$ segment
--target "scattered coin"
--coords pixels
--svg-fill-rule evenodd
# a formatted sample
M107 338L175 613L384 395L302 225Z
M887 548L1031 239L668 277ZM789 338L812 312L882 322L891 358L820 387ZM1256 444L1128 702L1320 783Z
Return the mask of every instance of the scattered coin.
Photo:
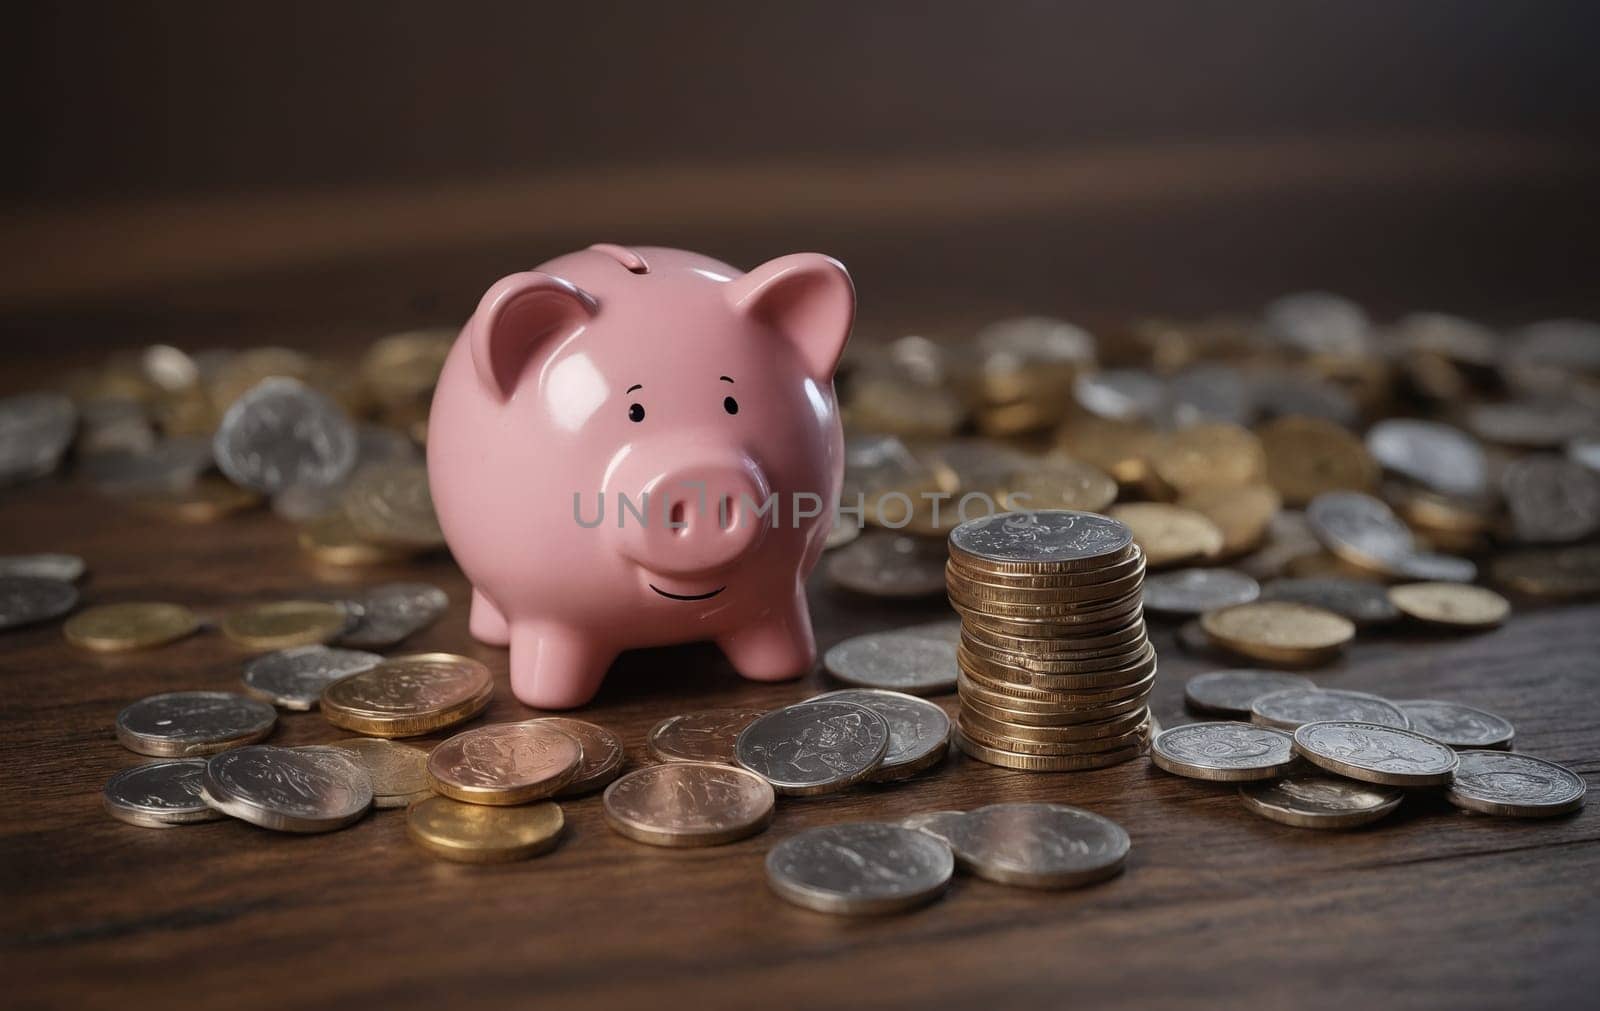
M1004 884L1046 889L1075 888L1113 877L1121 871L1132 845L1126 831L1115 822L1078 807L1044 803L1004 803L978 808L957 819L928 823L920 830L937 834L947 842L962 868L980 877Z
M1395 606L1408 617L1434 625L1468 629L1492 628L1504 622L1510 612L1510 605L1502 596L1486 589L1461 583L1413 583L1389 587L1388 597Z
M1273 781L1246 784L1239 788L1239 795L1246 809L1271 820L1296 827L1316 829L1345 829L1367 824L1388 815L1399 806L1404 796L1403 790L1360 782L1340 777L1309 773L1291 776Z
M342 511L316 517L299 530L300 547L319 562L338 567L375 565L399 561L408 557L408 551L389 545L379 545L363 539Z
M112 777L103 790L105 808L114 817L134 825L157 828L219 819L223 816L205 803L200 794L207 761L198 758L156 761L123 770Z
M56 393L26 393L0 398L0 487L41 477L54 471L72 439L78 423L78 413L71 399Z
M1560 765L1530 756L1495 750L1467 750L1459 753L1459 766L1446 797L1455 806L1478 813L1511 817L1546 817L1566 814L1583 807L1587 786L1582 777Z
M428 485L426 468L422 465L401 463L367 466L358 471L347 486L341 500L343 510L358 535L379 544L391 544L415 550L426 550L443 546L444 540L434 509Z
M1201 618L1201 627L1212 640L1231 652L1269 662L1295 666L1321 663L1335 655L1354 635L1355 627L1347 618L1324 609L1287 601L1258 601L1207 612Z
M554 795L559 799L591 793L608 785L620 774L625 758L625 750L621 740L611 731L594 723L567 717L541 717L525 722L551 726L575 740L581 748L582 755L575 777Z
M1108 515L1130 528L1134 540L1144 552L1149 567L1155 569L1217 557L1222 551L1224 540L1221 529L1201 513L1170 504L1153 502L1137 502L1114 505Z
M944 759L948 749L950 720L938 705L905 693L875 689L848 689L830 692L814 697L813 701L831 699L854 703L875 711L888 722L890 733L890 743L882 763L872 777L873 782L895 781L908 778L936 765Z
M1257 724L1291 731L1306 723L1338 721L1367 723L1402 729L1410 728L1409 720L1399 708L1387 700L1372 694L1344 690L1311 688L1307 689L1287 689L1260 696L1251 704L1251 721Z
M810 829L789 837L770 850L766 859L767 880L775 892L788 901L816 911L839 914L879 914L902 911L930 902L944 891L953 875L954 863L950 847L943 841L925 832L885 823L859 822Z
M1410 419L1388 419L1373 425L1366 435L1366 448L1373 458L1386 469L1441 493L1472 498L1482 496L1488 485L1488 466L1483 450L1472 437L1451 426L1439 422Z
M491 863L515 861L541 855L555 848L564 826L564 814L557 803L544 802L514 807L493 807L459 802L446 797L434 796L416 802L407 811L407 833L413 841L436 856L463 863Z
M823 662L829 674L845 684L866 688L878 688L918 695L936 695L954 690L957 671L955 643L943 639L901 631L865 634L844 640L825 652Z
M1322 608L1344 616L1360 627L1374 626L1390 623L1399 619L1400 611L1389 598L1386 586L1367 580L1324 576L1276 579L1262 586L1262 599L1295 602Z
M193 486L214 463L211 443L203 437L174 437L162 438L151 450L140 452L124 450L95 453L79 460L77 472L99 491L116 495L139 495L186 489Z
M360 610L360 616L353 627L339 635L338 642L343 645L367 648L386 648L395 645L436 621L448 608L448 596L438 587L421 583L391 583L367 589L353 598Z
M281 650L254 658L245 664L243 678L245 691L254 697L289 710L306 711L316 707L325 688L334 681L377 665L385 659L379 654L312 645Z
M1287 771L1294 763L1293 740L1288 734L1270 728L1239 722L1214 722L1182 725L1165 730L1153 740L1150 753L1152 762L1164 770L1180 776L1211 781L1242 781L1275 778Z
M201 794L206 803L222 813L277 832L316 833L339 829L362 817L372 805L373 795L365 773L346 757L330 749L302 750L264 745L250 745L221 753L207 761Z
M1500 484L1516 539L1525 543L1560 543L1581 540L1600 530L1600 475L1576 462L1554 455L1529 455L1513 461L1502 472Z
M765 778L745 770L718 764L679 761L638 769L608 785L602 801L608 825L623 836L652 845L674 847L719 845L742 839L764 830L773 818L775 791Z
M1019 470L1008 477L997 502L1006 510L1045 509L1063 509L1093 512L1101 512L1115 500L1118 490L1116 482L1107 474L1094 466L1062 457L1047 457L1036 465Z
M459 733L435 747L428 758L428 782L434 792L463 802L501 806L515 805L552 796L574 780L582 760L582 749L578 741L545 720L522 723L491 724Z
M1450 782L1458 764L1457 754L1449 747L1413 731L1370 723L1342 721L1322 721L1303 724L1294 730L1294 752L1311 763L1336 774L1363 781L1384 785L1408 787L1442 785Z
M71 611L79 602L79 592L71 583L52 578L18 575L0 575L0 630L25 626L59 617Z
M427 779L428 752L412 746L381 738L353 738L334 742L324 746L341 752L366 773L373 792L375 809L402 808L433 795Z
M220 629L229 640L247 649L276 650L328 642L340 633L350 621L350 612L343 606L334 602L309 600L286 600L246 606L229 611L221 620Z
M1317 418L1286 416L1267 424L1259 432L1264 452L1267 479L1289 505L1301 507L1325 492L1341 490L1368 491L1376 486L1378 474L1377 468L1362 442L1340 425Z
M1253 578L1231 569L1196 568L1150 576L1143 583L1144 605L1147 611L1176 615L1195 615L1239 603L1247 603L1256 599L1260 592L1260 586Z
M945 586L944 570L946 555L942 542L873 530L851 543L829 554L826 573L835 584L853 592L884 598L913 598L933 596L943 593Z
M1174 431L1159 442L1151 456L1151 465L1159 480L1180 494L1218 486L1237 487L1259 482L1265 474L1265 458L1260 440L1254 434L1238 425L1221 422L1207 422Z
M1562 548L1525 550L1496 556L1490 569L1496 581L1528 595L1560 599L1576 598L1600 594L1600 545L1579 545Z
M1185 685L1185 700L1189 707L1197 711L1232 716L1248 717L1255 699L1272 692L1290 689L1308 689L1316 687L1309 679L1298 675L1276 671L1245 669L1231 669L1200 674L1190 678Z
M157 647L185 637L199 629L199 619L190 609L177 604L140 602L96 606L79 612L64 625L63 632L67 640L75 646L97 652L120 652Z
M276 377L264 379L227 408L212 445L219 468L236 484L256 492L272 494L294 485L330 486L343 482L356 462L357 442L355 430L346 416L331 400L294 379Z
M647 747L652 757L661 762L705 762L736 766L734 750L738 735L752 722L765 714L766 710L737 709L729 708L706 710L669 717L653 726L647 737Z
M1333 492L1317 497L1307 510L1307 519L1316 535L1330 551L1349 562L1390 576L1432 580L1469 581L1475 576L1475 568L1470 561L1429 554L1418 550L1412 533L1384 502L1367 495L1351 492Z
M1087 372L1077 377L1073 384L1073 396L1082 408L1098 418L1123 421L1148 420L1159 414L1163 408L1166 391L1164 382L1151 372L1140 369L1124 368Z
M1399 700L1394 703L1409 719L1412 729L1430 738L1457 749L1510 748L1514 735L1514 726L1502 717L1456 702L1437 700Z
M1223 541L1219 557L1233 558L1258 549L1272 530L1275 518L1279 516L1283 501L1277 491L1264 484L1239 485L1195 489L1179 498L1175 505L1202 514L1222 531Z
M1359 358L1368 353L1372 337L1370 320L1360 306L1345 297L1325 292L1301 292L1281 296L1267 305L1263 312L1263 324L1267 335L1286 346L1306 354L1331 356L1337 358Z
M124 708L116 718L117 739L128 749L137 753L162 757L207 755L259 741L270 734L276 722L276 713L272 706L240 694L209 691L180 691L149 696Z
M448 653L424 653L391 658L371 668L335 682L326 688L321 699L321 711L331 724L359 733L389 738L417 736L441 730L472 718L486 707L493 692L493 680L487 667L476 660Z
M888 722L877 712L849 702L826 700L802 702L776 710L753 721L736 739L735 754L739 765L766 778L777 792L788 795L807 795L840 791L871 777L883 762L891 739Z
M0 577L25 577L74 583L81 579L86 569L85 561L77 555L52 553L0 556Z

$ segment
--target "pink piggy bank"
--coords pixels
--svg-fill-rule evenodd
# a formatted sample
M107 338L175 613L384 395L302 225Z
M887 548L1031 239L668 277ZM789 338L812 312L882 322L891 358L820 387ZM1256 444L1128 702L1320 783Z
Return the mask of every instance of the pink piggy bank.
M431 495L450 548L474 587L469 629L481 642L509 646L512 691L527 705L550 709L577 707L593 698L613 658L625 648L714 639L742 676L766 682L794 678L813 665L815 645L803 587L823 548L842 479L843 445L832 380L856 306L851 279L837 260L810 253L781 256L745 274L714 259L681 250L598 245L499 280L486 292L449 354L432 403L427 448Z

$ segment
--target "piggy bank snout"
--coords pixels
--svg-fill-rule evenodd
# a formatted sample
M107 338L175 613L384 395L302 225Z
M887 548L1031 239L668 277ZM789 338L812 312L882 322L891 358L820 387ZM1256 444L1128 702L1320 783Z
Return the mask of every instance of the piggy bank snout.
M666 471L646 483L620 515L625 553L638 564L654 572L676 576L691 576L726 568L754 549L769 529L772 512L766 506L770 490L760 469L746 458L733 461L682 466Z

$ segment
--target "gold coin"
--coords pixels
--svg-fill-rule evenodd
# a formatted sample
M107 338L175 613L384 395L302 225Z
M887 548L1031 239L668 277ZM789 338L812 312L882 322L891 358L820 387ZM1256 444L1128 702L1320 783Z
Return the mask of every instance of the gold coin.
M1220 422L1209 422L1178 430L1168 434L1158 442L1151 456L1151 465L1157 477L1181 495L1203 488L1252 484L1261 481L1265 471L1265 458L1260 441L1254 434L1239 426Z
M706 762L735 765L734 747L737 737L751 722L766 714L766 710L728 708L707 710L669 717L655 724L648 733L647 745L652 757L661 762Z
M433 794L428 784L426 772L428 753L421 749L382 738L353 738L339 741L323 746L341 751L367 774L373 789L375 808L403 807Z
M1063 712L1076 709L1089 709L1124 701L1131 697L1147 694L1153 684L1156 672L1153 668L1140 680L1129 684L1091 690L1068 690L1044 688L994 677L971 667L962 667L958 675L958 691L984 691L980 699L1000 706L1036 712Z
M602 799L606 823L616 832L639 842L666 847L711 846L732 842L762 831L771 821L775 805L775 790L765 778L742 769L714 763L673 762L637 769L608 786Z
M321 711L331 724L348 730L388 738L424 735L463 722L485 709L492 695L493 681L488 667L474 659L447 653L426 653L396 657L329 685L322 694Z
M228 612L220 622L220 629L227 638L245 648L267 651L328 642L345 629L350 617L349 612L339 604L326 601L288 600L248 606Z
M532 724L546 724L568 735L580 745L582 757L573 780L555 794L558 799L590 793L606 786L619 776L625 760L625 749L619 737L606 728L590 722L566 717L541 717L524 722Z
M964 733L958 721L955 731L956 745L968 756L991 765L1023 771L1079 771L1110 767L1137 758L1143 751L1143 747L1131 747L1095 755L1038 756L990 746L974 740Z
M1219 558L1233 558L1256 549L1264 540L1282 506L1281 498L1275 489L1265 483L1239 486L1198 489L1179 498L1175 505L1200 513L1215 524L1223 534L1223 542Z
M138 499L139 504L163 515L188 523L204 523L213 522L257 505L261 501L259 496L220 477L203 477L187 488L143 496Z
M1432 624L1459 628L1478 629L1492 628L1504 622L1510 612L1509 601L1490 590L1467 584L1436 582L1423 582L1393 586L1388 591L1389 600L1405 615Z
M1015 473L1005 480L997 498L1001 507L1009 511L1032 509L1066 509L1099 513L1116 500L1118 484L1100 468L1059 455L1044 458L1038 466Z
M359 369L361 378L377 400L386 407L401 407L426 399L434 387L456 335L452 330L434 329L393 334L375 341L362 358Z
M1145 563L1142 552L1134 545L1130 551L1121 555L1119 559L1102 567L1079 571L1025 573L994 571L968 564L958 557L950 556L944 565L948 581L952 578L959 582L983 587L1025 592L1057 590L1094 593L1097 586L1138 574L1142 575Z
M1449 496L1418 487L1403 485L1385 485L1384 495L1408 523L1427 532L1431 542L1437 545L1441 532L1475 537L1491 532L1496 518L1488 505Z
M1104 719L1060 725L1042 725L1030 722L1026 713L1023 720L1014 720L1006 711L984 706L964 704L961 717L964 723L1001 737L1043 743L1091 742L1107 740L1137 730L1148 721L1148 714L1143 706L1137 706L1124 713Z
M1324 577L1353 579L1371 582L1385 582L1384 572L1362 566L1326 551L1316 551L1293 558L1284 566L1284 575L1296 578L1309 578Z
M433 506L428 484L426 467L419 464L381 464L363 468L353 478L341 497L341 507L359 537L382 544L392 544L418 550L432 549L443 545L444 539Z
M1276 419L1261 428L1259 436L1264 453L1267 480L1290 506L1303 506L1323 492L1340 490L1369 491L1376 485L1378 470L1361 440L1344 428L1327 420L1298 416L1287 416Z
M309 521L299 531L299 545L319 561L336 566L351 566L372 565L403 560L408 556L408 551L389 545L379 545L362 539L349 519L341 512L335 511Z
M1197 511L1163 503L1128 503L1111 507L1107 515L1126 524L1132 531L1135 542L1143 552L1149 568L1160 568L1217 557L1223 549L1224 537L1217 525Z
M1160 440L1159 434L1147 426L1132 422L1103 419L1087 415L1069 419L1056 432L1057 446L1070 458L1084 462L1107 473L1122 485L1135 485L1143 482L1150 472L1149 459Z
M1235 653L1270 662L1297 664L1318 662L1331 656L1353 638L1356 626L1346 618L1326 609L1290 601L1254 601L1208 612L1201 617L1201 627L1215 643Z
M430 754L427 769L430 787L437 793L464 802L497 806L516 805L552 796L573 781L583 760L582 747L575 739L546 721L493 724L461 732L437 745Z
M1600 594L1600 545L1581 545L1554 549L1536 549L1498 556L1490 565L1495 580L1524 594L1557 599L1578 598Z
M989 722L964 711L959 718L963 735L979 744L1027 755L1064 757L1098 755L1141 746L1149 736L1149 716L1143 713L1133 727L1106 738L1081 740L1040 740L1037 735L1050 733L1036 728L1011 728Z
M110 653L143 649L163 645L192 634L199 628L199 618L188 608L177 604L139 602L96 606L80 612L68 620L63 627L64 638L74 645L87 650Z
M974 596L964 587L953 583L949 588L948 595L953 607L995 617L1048 620L1053 623L1070 624L1094 624L1136 609L1140 604L1141 592L1137 586L1112 598L1083 601L1053 602L1047 601L1017 602Z
M1114 650L1146 635L1142 614L1123 627L1091 636L1074 636L1069 644L1065 644L1057 637L1014 634L1002 629L990 628L977 618L962 623L963 637L1015 653L1048 657L1064 652L1084 654L1102 650Z
M407 832L413 841L436 856L460 862L479 863L505 862L537 856L554 848L564 827L564 814L553 801L518 807L491 807L463 803L444 797L433 796L414 803L407 811Z
M1123 718L1135 710L1144 709L1149 695L1140 695L1099 706L1076 709L1036 710L1012 708L994 704L988 700L991 696L979 696L964 685L960 688L962 711L969 711L998 721L1022 726L1043 727L1067 727L1100 724Z

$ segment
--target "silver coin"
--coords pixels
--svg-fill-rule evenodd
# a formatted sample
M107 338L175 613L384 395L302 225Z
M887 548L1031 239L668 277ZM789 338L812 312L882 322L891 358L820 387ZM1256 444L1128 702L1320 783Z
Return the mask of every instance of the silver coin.
M1569 459L1593 471L1600 472L1600 435L1583 435L1570 440L1566 446L1566 454Z
M1469 750L1459 753L1460 763L1446 797L1456 807L1481 813L1512 817L1544 817L1566 814L1583 807L1586 790L1585 780L1571 770L1555 763L1525 755L1489 750Z
M1299 675L1269 670L1247 669L1230 669L1205 673L1191 677L1185 684L1185 701L1190 708L1202 712L1233 716L1248 717L1254 700L1269 693L1291 689L1310 689L1316 687L1311 680Z
M1340 491L1320 494L1307 506L1306 517L1314 534L1330 551L1343 556L1354 555L1363 560L1382 565L1415 553L1416 545L1411 531L1387 504L1372 496L1356 492Z
M830 699L854 703L875 711L888 722L890 733L890 743L882 763L872 777L873 782L895 781L911 777L937 764L946 756L951 722L942 708L925 700L905 693L875 689L845 689L816 696L812 701Z
M184 436L163 438L148 452L113 451L93 454L78 460L77 472L99 490L109 494L126 495L164 491L178 491L191 487L214 463L211 441L205 438Z
M954 691L958 672L956 642L923 634L896 631L863 635L844 640L826 651L823 660L826 670L837 680L856 687L879 688L919 695L933 695Z
M1214 781L1242 781L1277 778L1294 765L1293 740L1288 734L1274 729L1241 722L1211 722L1176 726L1163 731L1153 739L1150 754L1153 763L1164 770L1184 777Z
M1270 419L1290 415L1318 418L1349 428L1357 427L1361 417L1361 409L1351 394L1330 381L1288 369L1271 369L1255 376L1251 389L1251 397L1259 415Z
M1002 319L984 326L973 339L983 356L1004 355L1020 361L1082 366L1093 365L1096 355L1096 341L1093 335L1079 326L1053 317L1029 316Z
M989 562L1054 564L1091 560L1117 554L1132 545L1132 530L1121 522L1099 514L1066 510L1040 510L999 514L962 523L951 532L949 542L953 549Z
M293 485L334 485L349 476L356 462L358 441L355 428L341 410L326 397L294 379L276 377L263 380L235 402L226 412L213 442L218 464L227 476L240 486L271 495Z
M1360 626L1380 625L1397 621L1401 613L1388 598L1385 586L1372 581L1336 577L1277 578L1262 587L1262 600L1289 601L1318 606L1342 615Z
M1370 428L1365 439L1368 453L1383 467L1442 494L1473 498L1484 496L1488 486L1488 466L1482 447L1469 435L1451 426L1439 422L1400 418L1381 421Z
M1261 588L1255 579L1236 570L1217 568L1193 568L1149 576L1143 582L1143 598L1146 611L1177 615L1198 615L1207 611L1256 600Z
M802 702L776 710L753 721L735 740L735 757L739 765L766 778L779 794L806 795L839 791L872 777L885 758L891 738L888 722L877 712L849 702L828 700Z
M80 411L79 431L74 450L81 456L104 452L125 451L135 453L151 452L158 440L155 428L144 406L134 401L113 399L92 401L84 405Z
M1393 703L1407 715L1412 729L1456 749L1510 748L1514 735L1514 727L1509 721L1491 713L1455 702L1436 700L1398 700Z
M931 622L902 628L895 630L899 634L935 639L957 644L960 640L961 624L959 620Z
M85 561L77 555L54 553L39 553L22 555L0 556L0 577L25 577L54 580L62 582L73 583L81 579L86 569Z
M1558 449L1569 440L1600 427L1600 416L1594 408L1578 400L1546 396L1505 402L1476 404L1468 412L1466 422L1474 434L1485 440L1503 445L1531 449Z
M79 593L72 583L54 579L26 576L0 576L0 630L24 626L56 618L72 610L79 602Z
M1332 689L1301 688L1276 691L1256 698L1251 705L1251 722L1261 725L1291 730L1307 723L1333 721L1362 722L1403 729L1410 728L1409 720L1397 706L1385 699L1368 693Z
M202 796L209 805L227 815L273 830L301 833L325 832L341 828L360 818L372 805L373 795L368 775L347 757L332 748L296 749L253 744L211 757L205 768Z
M1164 402L1160 406L1161 416L1167 426L1177 428L1208 422L1224 422L1247 427L1254 422L1258 410L1255 398L1256 388L1237 367L1217 363L1204 363L1189 366L1166 382Z
M1297 827L1317 829L1344 829L1366 824L1386 816L1399 806L1404 796L1401 790L1323 774L1310 773L1291 776L1274 781L1247 784L1239 787L1239 796L1246 809L1270 820Z
M942 542L926 538L906 536L883 531L871 531L863 534L852 542L830 553L827 564L827 575L832 582L850 591L876 597L891 598L918 598L943 595L946 589L945 572L947 553Z
M1503 360L1503 374L1510 387L1529 394L1571 390L1581 384L1585 376L1600 373L1600 323L1576 319L1552 319L1529 324L1513 333L1510 347Z
M353 599L361 608L361 618L336 640L340 645L371 648L383 648L395 645L436 621L448 609L449 599L443 590L429 584L417 583L391 583L368 589Z
M1494 331L1478 323L1461 317L1435 312L1416 312L1401 318L1394 326L1394 332L1407 352L1437 355L1450 361L1487 368L1494 366L1499 353L1499 339Z
M951 810L924 812L902 819L900 824L906 827L928 832L948 842L948 836L957 822L966 816L966 812Z
M71 443L78 424L78 413L71 399L56 393L26 393L0 398L0 487L40 477L54 471L66 449Z
M245 664L243 678L245 689L252 696L289 710L307 711L316 707L325 688L334 681L377 665L385 659L379 654L347 649L333 649L319 644L281 650L256 657Z
M1335 774L1367 782L1393 786L1434 786L1450 782L1458 764L1456 752L1447 746L1413 731L1363 722L1337 720L1306 723L1294 730L1294 751L1309 762Z
M1166 386L1161 378L1144 369L1119 368L1085 373L1078 376L1073 382L1073 394L1078 404L1091 414L1104 418L1129 421L1153 419L1162 411L1166 397Z
M1040 888L1075 888L1111 877L1121 872L1132 844L1125 830L1113 821L1077 807L1045 803L1007 803L987 806L968 812L962 819L939 823L960 865L975 875L1001 883Z
M241 694L211 691L180 691L149 696L124 708L116 718L117 737L124 747L137 753L163 757L205 755L261 740L270 734L276 722L276 712L272 706Z
M1500 483L1517 540L1527 543L1564 543L1583 539L1600 530L1600 475L1578 463L1555 455L1529 455L1513 461L1502 472Z
M178 393L191 389L198 384L200 377L199 366L189 354L172 345L159 344L146 347L140 354L140 368L145 378L165 392Z
M1372 338L1371 324L1364 310L1349 298L1325 292L1300 292L1282 296L1268 304L1263 311L1263 326L1269 338L1304 354L1332 356L1342 358L1362 358L1368 355Z
M947 887L955 870L951 849L944 841L926 832L886 823L860 822L809 829L784 840L769 851L765 864L769 884L778 895L793 903L816 911L839 914L880 914L909 910L937 898Z
M164 827L219 819L224 816L209 807L200 796L206 763L205 759L173 759L153 762L123 770L112 777L103 789L103 800L108 813L120 820L143 827Z

